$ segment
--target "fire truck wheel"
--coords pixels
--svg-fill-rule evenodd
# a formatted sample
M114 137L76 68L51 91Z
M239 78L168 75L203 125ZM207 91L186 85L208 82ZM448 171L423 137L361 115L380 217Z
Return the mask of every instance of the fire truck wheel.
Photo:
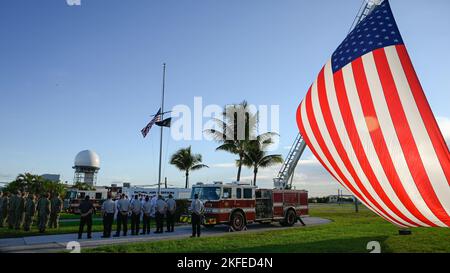
M284 221L283 221L280 223L284 226L293 226L295 224L297 216L294 210L293 209L289 209L286 214Z
M230 225L234 231L241 231L245 226L245 219L243 214L241 213L243 212L236 211L238 212L234 212L231 217Z

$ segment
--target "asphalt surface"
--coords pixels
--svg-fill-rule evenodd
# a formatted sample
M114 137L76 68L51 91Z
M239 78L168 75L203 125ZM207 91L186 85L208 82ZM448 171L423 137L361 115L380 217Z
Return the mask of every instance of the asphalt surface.
M191 234L191 225L184 225L175 227L175 231L171 233L154 234L154 228L149 235L138 235L132 236L129 231L127 236L105 238L101 238L102 232L96 232L92 234L92 239L87 239L85 233L80 241L77 238L77 234L66 234L50 235L32 236L28 237L0 239L0 253L32 253L55 252L60 252L66 250L72 250L71 245L78 245L82 248L88 248L106 245L139 242L144 242L188 238ZM305 227L298 223L291 227L283 227L277 223L269 224L254 224L248 225L247 230L233 233L238 234L248 232L257 232L273 230L279 230L293 228L305 228L312 226L327 224L331 222L330 220L316 217L307 217L302 218L306 225ZM224 225L219 225L213 228L202 228L202 237L218 236L230 233L228 226Z

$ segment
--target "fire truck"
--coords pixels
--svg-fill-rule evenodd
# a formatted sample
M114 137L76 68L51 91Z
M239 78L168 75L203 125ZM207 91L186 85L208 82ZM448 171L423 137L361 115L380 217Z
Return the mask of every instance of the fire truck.
M276 177L273 179L274 185L274 189L260 189L252 185L237 182L229 183L216 182L209 184L197 183L192 187L191 196L192 200L197 193L204 204L205 208L203 220L204 227L212 227L217 224L225 224L229 225L231 230L238 231L245 229L247 224L255 222L263 223L278 222L284 226L293 226L298 220L304 225L302 217L308 216L308 192L305 190L297 190L293 189L293 183L294 173L300 159L306 148L306 143L302 135L299 132L294 142ZM181 222L190 222L190 217L185 215L179 218Z
M231 230L236 231L240 231L246 228L247 224L256 222L261 223L279 222L282 226L293 226L298 220L303 224L301 217L308 216L308 192L304 190L278 189L260 189L254 186L248 184L235 182L231 183L215 182L211 184L198 183L192 186L191 199L197 194L204 204L205 208L203 220L204 227L212 227L218 224L224 224L229 225ZM185 222L191 219L184 219Z
M108 190L105 188L98 188L95 190L86 190L70 189L68 190L64 199L64 208L66 212L78 214L79 212L79 206L82 200L88 195L93 203L95 209L98 210L100 209L103 202L107 198Z

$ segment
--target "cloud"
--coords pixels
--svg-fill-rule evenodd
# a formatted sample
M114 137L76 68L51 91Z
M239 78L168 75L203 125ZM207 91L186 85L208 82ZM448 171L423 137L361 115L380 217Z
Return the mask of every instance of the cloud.
M444 117L438 117L437 120L439 126L444 138L446 142L448 147L450 148L450 118Z

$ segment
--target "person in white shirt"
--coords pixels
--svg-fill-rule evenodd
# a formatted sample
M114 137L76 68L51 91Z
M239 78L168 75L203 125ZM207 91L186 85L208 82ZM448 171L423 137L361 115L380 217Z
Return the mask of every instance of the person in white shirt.
M152 210L152 205L149 196L146 196L145 201L142 207L143 215L143 229L141 235L149 234L150 232L150 221Z
M122 226L123 226L123 236L127 236L127 232L128 226L127 227L128 219L128 214L130 210L130 205L129 201L125 198L125 194L122 194L120 199L117 204L118 211L117 220L117 228L116 233L113 237L119 237Z
M157 196L155 195L153 195L151 199L152 210L151 215L152 218L155 218L155 209L157 200Z
M165 214L167 210L167 204L163 199L161 195L159 195L155 207L155 214L157 229L154 233L163 233L163 229L164 223L163 224Z
M199 194L195 194L190 207L191 214L192 232L192 236L190 237L196 237L194 236L200 237L201 219L202 216L204 211L204 206L201 200L199 200L198 195Z
M116 211L116 205L112 199L111 193L108 193L108 198L107 200L103 202L101 210L102 210L103 220L104 229L102 238L107 238L111 237L112 226L114 218L114 215Z
M131 231L132 235L137 235L139 234L140 224L140 217L142 209L141 201L138 199L138 195L135 195L134 199L131 202L130 211L131 209Z
M166 232L173 232L174 230L174 226L176 207L176 202L173 198L172 194L169 194L168 199L166 202L167 203L167 207L166 218L167 228Z

